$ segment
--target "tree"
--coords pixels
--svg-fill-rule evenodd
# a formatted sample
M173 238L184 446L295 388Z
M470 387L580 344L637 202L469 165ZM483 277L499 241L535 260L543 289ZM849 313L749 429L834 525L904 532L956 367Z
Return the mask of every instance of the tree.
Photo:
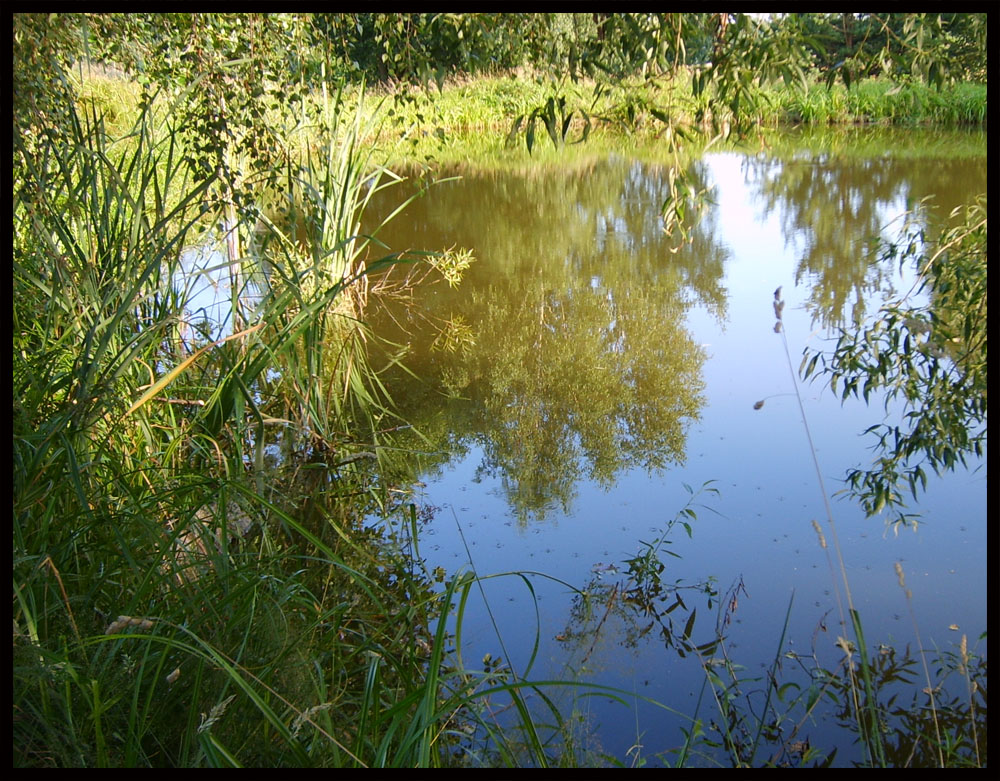
M186 127L190 142L187 154L197 176L218 176L238 204L246 200L248 188L274 177L285 161L282 140L266 115L279 106L295 106L309 94L303 68L295 53L307 39L302 16L283 14L143 14L88 14L81 22L81 31L95 60L117 64L143 84L148 101L158 92L170 99L186 96L173 104L181 125Z
M874 14L845 12L837 14L802 14L807 48L818 70L831 83L840 77L846 85L859 78L880 74L896 78L909 77L939 85L946 80L954 78L981 78L986 60L986 14L910 14L904 13Z
M14 14L13 19L13 46L12 97L14 133L24 141L26 149L32 150L36 135L47 132L57 134L68 131L72 123L70 108L72 104L73 93L66 75L83 48L78 22L80 15L66 15L60 18L52 14Z

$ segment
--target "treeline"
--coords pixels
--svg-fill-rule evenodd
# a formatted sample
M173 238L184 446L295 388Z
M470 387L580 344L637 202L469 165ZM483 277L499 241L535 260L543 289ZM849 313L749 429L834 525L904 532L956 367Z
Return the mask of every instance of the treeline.
M820 76L850 80L865 76L914 77L936 83L950 79L986 81L986 14L838 13L780 14L638 13L364 13L244 14L140 13L134 14L15 14L15 61L28 50L19 45L45 42L70 62L83 54L153 78L165 68L182 70L220 56L229 61L249 60L288 83L334 78L374 81L439 81L447 77L532 67L574 76L611 77L655 76L678 65L722 66L731 61L753 64L753 50L764 51L796 68L814 69Z
M372 13L260 14L139 13L129 14L66 13L13 15L13 107L15 132L29 137L35 128L68 128L73 91L67 76L78 62L99 63L121 71L143 86L145 94L194 95L186 125L205 141L204 169L215 170L220 162L213 153L225 137L237 142L254 158L267 157L275 139L268 138L263 115L270 108L295 109L315 90L329 83L443 84L444 79L524 69L552 83L556 100L568 80L588 78L600 92L615 92L623 105L652 81L686 85L695 99L710 95L707 115L753 119L761 87L776 80L805 92L814 81L853 83L870 75L937 86L956 80L985 82L987 28L986 14L842 13L783 14L437 13L384 14Z

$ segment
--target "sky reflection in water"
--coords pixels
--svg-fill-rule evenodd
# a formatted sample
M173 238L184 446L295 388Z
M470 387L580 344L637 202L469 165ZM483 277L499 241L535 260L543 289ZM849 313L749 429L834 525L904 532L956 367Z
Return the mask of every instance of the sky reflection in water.
M790 597L795 594L786 646L836 664L837 621L830 569L810 521L818 520L830 535L782 338L774 332L773 293L781 285L790 358L796 372L804 346L819 346L833 324L876 309L882 292L909 290L913 272L874 262L867 249L874 234L895 235L902 213L928 192L936 192L942 214L986 187L983 160L804 154L790 162L719 152L700 161L698 176L716 186L713 205L690 248L671 255L658 227L665 171L618 159L602 161L582 173L532 177L471 175L433 190L379 236L392 248L472 247L478 260L457 292L438 286L420 302L445 323L401 333L376 317L376 331L410 344L409 365L423 382L392 385L404 417L426 432L439 455L428 460L420 502L440 508L424 532L420 549L430 567L473 568L481 575L531 570L582 588L588 581L608 583L644 542L653 541L689 498L685 488L713 480L719 497L705 497L689 538L679 526L671 535L664 581L695 585L711 577L722 592L738 581L745 587L727 632L730 655L753 675L774 657ZM925 647L947 648L967 632L971 645L986 626L986 464L933 480L919 506L926 523L919 531L894 534L847 499L832 504L854 599L863 617L868 643L911 644L914 630L892 564L902 561ZM530 656L539 609L541 647L532 678L551 678L578 667L583 646L566 643L571 593L557 581L534 577L534 597L518 577L487 580L485 588L504 649L477 598L466 614L466 660L508 654L519 671ZM609 622L585 658L590 680L618 686L691 714L703 679L695 661L664 650L653 633L631 649L620 647L630 628ZM828 494L837 491L847 467L868 461L863 430L883 417L881 404L841 403L819 383L799 386ZM622 758L637 739L635 718L617 706L582 700L603 749ZM661 710L639 707L644 755L678 745L680 738ZM718 616L692 593L697 641L712 637ZM444 351L439 336L459 322L466 337Z

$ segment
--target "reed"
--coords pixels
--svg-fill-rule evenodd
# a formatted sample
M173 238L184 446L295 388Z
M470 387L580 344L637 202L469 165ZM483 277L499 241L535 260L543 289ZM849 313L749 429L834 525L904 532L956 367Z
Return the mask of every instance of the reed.
M281 199L258 216L262 226L253 245L251 272L261 291L260 322L267 322L269 333L264 335L276 358L273 368L281 375L280 388L286 413L277 417L298 419L307 437L330 448L336 434L367 418L369 431L375 431L374 421L388 415L390 401L387 389L379 382L366 359L366 344L370 335L362 320L368 292L368 275L399 261L399 256L368 257L377 244L374 234L361 235L360 218L373 194L401 180L387 168L374 162L372 148L363 143L374 131L375 116L360 108L349 112L340 93L323 108L319 134L327 140L317 154L307 148L304 162L287 167Z
M806 91L777 88L769 95L771 108L765 112L764 120L769 124L794 123L821 124L855 124L862 123L909 124L932 123L940 125L975 125L985 123L987 100L986 84L956 83L936 88L916 82L895 82L883 79L865 79L846 88L839 84L829 87L813 84Z
M29 151L15 133L14 274L14 495L13 500L14 738L16 766L448 765L466 695L445 691L452 677L441 672L448 636L428 630L446 610L391 529L362 529L354 518L372 508L356 496L365 486L340 455L324 461L314 450L263 472L264 428L277 420L267 381L304 388L311 375L285 357L299 349L309 370L331 371L310 349L344 357L357 348L323 317L347 318L340 300L375 265L365 260L356 226L371 180L355 145L321 183L325 247L312 258L328 265L308 270L284 268L287 284L265 288L258 303L245 307L243 328L191 342L190 285L182 280L182 252L211 233L221 216L208 197L213 181L195 181L186 165L184 130L143 111L126 137L112 137L98 112L73 116L71 136L41 133ZM323 418L305 405L281 425L322 430L325 440L347 441L348 407L363 406L368 387L357 362L338 375L337 398ZM258 258L236 258L248 264L240 279L261 280ZM308 497L302 477L325 475Z

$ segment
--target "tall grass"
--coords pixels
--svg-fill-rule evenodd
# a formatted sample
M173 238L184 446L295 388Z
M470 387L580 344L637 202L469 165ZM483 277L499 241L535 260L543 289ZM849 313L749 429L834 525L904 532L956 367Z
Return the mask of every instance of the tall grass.
M986 122L987 85L963 83L948 85L938 89L917 82L895 82L879 79L867 79L854 83L848 89L838 83L831 87L815 84L805 91L782 88L775 90L765 120L769 123L788 122L814 124L872 123L904 124L976 125Z
M255 255L237 259L261 296L236 334L190 343L188 285L178 283L182 252L214 229L220 218L206 197L213 183L189 178L183 131L143 112L127 137L112 138L97 112L74 118L70 137L44 132L29 153L15 131L13 409L14 413L13 580L14 657L13 732L16 766L449 765L469 693L440 674L448 640L442 618L448 609L403 547L401 531L363 528L356 519L367 511L342 449L329 459L315 446L267 471L264 467L265 424L319 432L325 442L349 439L347 406L366 404L370 378L349 357L358 345L345 342L337 319L357 324L357 310L342 301L367 272L356 225L371 182L366 159L340 135L330 142L327 168L311 165L296 180L310 193L322 244L307 265L293 266L289 256L268 255L268 277ZM276 417L274 397L300 401L288 417ZM330 397L306 395L332 376L337 378Z

